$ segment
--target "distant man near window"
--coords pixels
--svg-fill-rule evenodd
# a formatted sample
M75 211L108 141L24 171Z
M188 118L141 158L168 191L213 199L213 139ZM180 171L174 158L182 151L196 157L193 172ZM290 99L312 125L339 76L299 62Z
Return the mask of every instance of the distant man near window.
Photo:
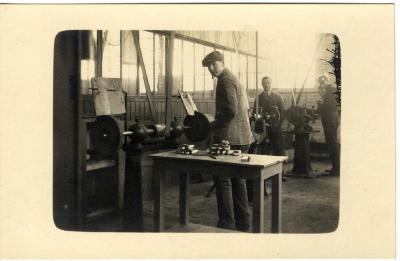
M318 88L322 101L317 102L318 106L317 111L320 115L324 131L325 139L326 144L329 155L332 162L332 168L326 171L328 175L340 175L340 159L339 146L337 132L339 124L339 120L337 108L337 102L335 96L336 89L333 85L328 82L328 77L325 75L321 75L317 80L319 85Z
M285 151L284 146L283 135L281 126L285 116L285 108L282 96L278 93L271 90L272 85L272 81L270 77L266 76L262 78L263 93L262 91L258 97L258 105L261 110L263 115L268 114L277 109L280 115L280 120L269 125L266 129L266 136L263 142L261 142L258 146L259 149L257 153L265 155L285 156ZM249 188L248 194L248 198L252 201L252 181L248 179L247 184ZM265 182L265 192L268 196L270 190L267 182ZM282 180L286 182L286 177L282 175ZM255 107L253 112L257 112ZM251 149L255 149L254 145Z
M213 125L214 135L214 143L218 143L225 139L229 141L232 149L239 149L244 153L246 153L254 139L251 131L248 114L248 110L249 106L246 92L238 80L224 65L224 57L220 52L215 51L208 54L202 61L202 66L207 67L212 77L217 77L215 104L216 109L215 116L215 121ZM218 227L232 229L236 226L237 230L246 231L249 229L249 209L245 179L240 179L225 177L214 176L214 180L216 187L219 220L218 221Z
M280 120L277 122L267 127L267 135L269 139L269 142L265 142L261 151L261 153L267 155L271 155L284 156L285 154L283 138L282 130L281 126L285 116L285 108L282 96L278 93L271 90L272 80L266 76L262 78L262 84L264 91L258 95L259 106L262 110L263 114L273 112L274 108L278 109L280 116Z

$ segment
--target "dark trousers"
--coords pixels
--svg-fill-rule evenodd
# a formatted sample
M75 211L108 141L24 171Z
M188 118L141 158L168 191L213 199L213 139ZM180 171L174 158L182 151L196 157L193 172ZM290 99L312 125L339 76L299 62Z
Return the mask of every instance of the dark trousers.
M261 149L260 149L259 153L263 155L273 155L284 156L285 154L282 130L280 126L276 126L272 127L268 127L266 131L267 131L266 140L262 143L260 145Z
M261 143L257 145L253 143L248 153L254 153L259 154L266 155L285 156L285 151L284 147L283 134L282 130L280 126L276 126L272 127L268 127L267 130L266 140ZM252 189L253 189L252 185L253 183L251 179L246 181L247 186L248 196L249 201L252 202L252 194L253 196ZM265 187L270 180L269 179L265 180Z
M332 164L332 170L338 173L340 172L340 153L338 140L337 135L337 131L338 125L334 124L324 123L323 121L323 126L326 144L327 148Z
M253 143L249 149L249 153L253 153L265 155L271 155L284 156L285 154L283 135L282 130L280 126L275 126L277 127L268 127L266 131L266 136L264 140L259 144Z
M247 195L246 180L242 179L214 176L214 181L216 186L216 190L218 210L218 214L219 218L217 226L221 228L233 229L235 225L237 229L243 231L248 231L250 224L250 215ZM231 146L231 149L237 150L240 149L243 153L247 153L250 145L245 145L241 146Z

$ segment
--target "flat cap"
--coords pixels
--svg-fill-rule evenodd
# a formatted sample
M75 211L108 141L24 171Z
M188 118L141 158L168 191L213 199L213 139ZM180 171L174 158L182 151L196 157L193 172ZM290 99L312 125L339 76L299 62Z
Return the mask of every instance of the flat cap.
M224 57L223 54L218 51L214 51L205 56L205 57L202 61L202 66L207 68L208 64L212 63L216 61L224 61Z

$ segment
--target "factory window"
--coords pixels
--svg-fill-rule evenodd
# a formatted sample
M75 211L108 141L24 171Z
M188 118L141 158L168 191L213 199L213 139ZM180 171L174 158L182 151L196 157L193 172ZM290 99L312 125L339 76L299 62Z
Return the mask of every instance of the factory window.
M194 54L195 56L194 47L194 43L186 41L183 41L183 52L182 50L183 56L183 60L182 58L183 64L182 63L183 73L182 75L183 79L183 91L194 93L194 85L195 63L195 59Z
M174 43L173 58L173 67L172 71L173 77L173 81L172 94L176 94L178 90L182 90L183 80L183 57L182 53L183 49L182 50L183 41L181 40L175 39Z
M155 80L154 91L156 95L164 95L165 93L165 36L154 34L155 39L154 46L154 63L155 69L154 74Z
M194 72L195 70L194 79L194 97L203 97L205 80L205 75L206 71L208 73L204 67L202 67L202 61L205 55L204 51L206 46L202 45L196 44L194 46L194 53L195 51L194 58Z
M137 85L138 67L137 54L133 38L131 31L122 31L122 86L124 90L129 94L127 95L133 95L137 94Z
M144 31L140 31L139 36L139 40L143 58L147 76L149 84L150 89L154 94L154 81L155 83L154 74L154 49L155 41L154 43L155 38L153 33L146 32ZM139 94L141 95L145 95L146 93L146 89L143 74L143 70L139 65Z
M233 54L232 52L231 59L231 72L235 75L237 76L235 77L239 77L239 54L235 52Z
M224 63L227 69L228 68L233 74L232 65L232 52L228 51L225 51L224 54Z
M102 76L109 78L120 78L120 61L121 57L120 38L120 30L107 30L103 32L103 51L102 72Z
M239 80L251 98L255 98L256 78L255 57L230 51L219 49L194 42L175 38L174 46L173 77L173 94L177 94L178 89L189 92L196 98L213 98L217 79L213 79L207 69L202 67L201 60L210 52L217 50L224 54L225 65ZM139 65L137 52L131 31L103 31L103 53L102 76L112 78L122 78L123 89L130 95L146 95L146 91L142 69ZM165 68L166 64L165 57L166 52L165 48L166 38L162 35L140 30L139 39L151 93L155 95L165 95ZM92 31L90 38L92 42L91 57L81 61L82 87L82 92L88 94L90 78L94 77L95 65L96 31ZM261 78L272 73L272 68L269 61L259 58L259 76L258 81L259 93L262 89Z
M247 60L247 56L242 54L239 54L238 69L239 69L238 76L239 80L244 87L246 90L247 88L247 71L248 67Z
M92 79L95 75L95 64L93 59L83 59L85 60L81 60L81 90L82 94L89 94L91 93L89 87L90 89L90 85L91 77Z
M88 40L88 50L87 56L82 59L81 62L81 68L80 66L81 74L81 93L84 94L91 94L90 85L91 78L95 77L95 45L97 44L97 40L96 31L89 31L87 36Z
M139 40L147 76L151 93L154 95L165 95L165 36L160 35L145 31L139 31ZM132 31L121 31L122 52L121 57L122 72L121 75L123 89L130 95L146 95L146 89L142 69L139 64L138 55L133 36ZM116 68L121 67L115 63Z
M256 81L256 61L255 57L248 56L248 65L247 78L248 76L247 85L247 91L249 98L253 98L255 97Z
M261 58L259 59L258 76L258 93L259 93L263 90L262 83L262 78L266 76L272 77L272 74L270 66L270 61L266 59ZM274 89L274 86L273 87Z

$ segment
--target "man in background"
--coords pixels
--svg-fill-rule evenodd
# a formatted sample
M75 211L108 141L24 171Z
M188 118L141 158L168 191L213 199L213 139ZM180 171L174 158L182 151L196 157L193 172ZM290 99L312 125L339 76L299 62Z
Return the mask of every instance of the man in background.
M282 123L285 117L285 108L282 96L276 92L271 89L272 85L272 81L270 77L266 76L262 78L263 93L262 91L258 97L258 105L268 125L266 128L266 136L263 141L258 146L258 150L256 153L267 155L285 156L284 142L283 140ZM280 118L278 121L269 121L265 116L270 115L276 110L279 112ZM248 189L248 197L251 202L252 200L252 181L248 179L247 183ZM265 186L265 194L269 195L271 190L269 187L267 180L266 179ZM287 178L282 174L282 180L286 181ZM257 111L255 107L253 113Z
M246 92L238 80L224 65L224 58L222 53L215 51L208 54L202 61L202 66L207 67L212 77L217 77L215 104L216 109L215 116L215 122L213 123L214 137L214 143L219 143L223 140L229 141L232 149L239 149L246 154L250 146L254 139L251 131L248 114L248 110L249 106ZM214 176L214 180L216 187L219 220L217 226L221 228L232 229L235 227L241 231L248 231L250 223L249 218L250 216L245 179Z
M269 77L266 76L262 78L262 84L264 91L258 95L258 102L259 106L262 110L263 115L269 114L273 112L274 110L278 110L280 115L280 120L273 123L269 123L269 126L267 128L267 137L270 141L265 143L261 152L261 153L265 155L271 155L284 156L285 154L282 129L281 126L285 116L285 108L282 96L278 93L271 90L272 81Z
M326 171L326 175L340 175L340 159L339 146L337 132L339 124L338 110L337 103L335 96L336 89L333 85L328 82L328 78L325 74L320 76L317 80L319 85L318 89L322 100L317 102L317 111L320 115L324 131L326 145L332 164L332 168Z

